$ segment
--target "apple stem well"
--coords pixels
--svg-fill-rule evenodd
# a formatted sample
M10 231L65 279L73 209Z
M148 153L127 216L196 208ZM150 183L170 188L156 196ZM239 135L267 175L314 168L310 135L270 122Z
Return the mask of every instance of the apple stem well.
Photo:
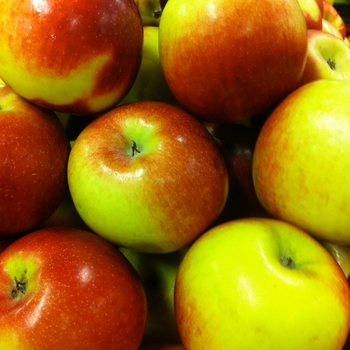
M137 147L137 145L135 141L132 141L132 148L131 146L132 152L132 157L134 157L135 153L140 153L140 151Z
M20 296L25 294L26 292L27 281L25 277L23 277L21 281L18 281L16 275L14 278L15 282L15 286L13 288L11 292L11 295L13 299L17 299Z
M336 70L336 64L334 60L328 59L327 58L327 63L332 70Z
M290 257L286 256L281 256L280 259L280 263L285 267L289 269L295 269L295 264L294 260Z

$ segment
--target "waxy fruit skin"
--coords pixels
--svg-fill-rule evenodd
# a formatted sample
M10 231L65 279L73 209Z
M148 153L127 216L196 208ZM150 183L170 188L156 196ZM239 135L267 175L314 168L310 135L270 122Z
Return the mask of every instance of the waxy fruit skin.
M63 0L25 0L21 1L1 0L0 24L2 31L0 42L0 77L18 93L25 98L41 106L58 111L82 115L91 115L107 109L120 101L131 87L136 77L141 62L143 34L141 17L134 0L75 0L68 3Z
M12 236L35 228L50 216L58 207L63 199L67 186L67 162L71 147L63 126L54 112L35 106L14 93L12 89L5 85L0 85L0 216L0 235Z
M247 119L262 113L272 108L289 93L295 89L301 77L305 63L307 46L306 23L302 10L297 0L267 0L263 1L229 0L169 0L163 10L159 26L159 45L160 59L169 88L181 106L199 119L211 122L232 122Z
M138 275L133 267L118 249L95 234L83 230L57 227L34 231L17 240L7 247L0 255L0 349L29 350L87 349L102 350L108 349L119 350L137 350L140 346L145 327L147 308L143 286ZM25 285L16 292L15 279Z

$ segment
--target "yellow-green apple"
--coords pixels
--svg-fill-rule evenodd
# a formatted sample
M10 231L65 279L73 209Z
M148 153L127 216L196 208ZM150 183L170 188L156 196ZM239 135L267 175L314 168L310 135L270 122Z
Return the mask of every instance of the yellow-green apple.
M136 79L132 87L128 93L119 104L119 105L132 102L145 101L160 101L178 105L178 104L170 90L165 78L163 70L160 62L158 41L159 27L153 26L145 26L144 31L143 52L141 66Z
M54 112L36 106L20 97L8 85L0 85L0 216L0 235L15 235L32 229L45 220L55 211L63 199L67 181L66 177L68 156L70 151L70 144L64 129Z
M149 253L163 253L175 251L184 247L197 238L220 214L225 204L228 190L228 174L224 159L212 136L198 120L184 110L170 104L153 101L142 101L119 106L94 120L79 134L72 148L68 163L68 182L73 201L81 217L92 230L106 239L120 246Z
M322 21L323 15L322 10L316 0L298 0L299 3L302 9L306 22L307 29L311 29L322 30ZM323 7L323 2L322 5Z
M323 18L332 24L336 28L338 29L344 39L346 35L346 26L344 21L334 6L328 2L329 1L324 0L324 6L323 4L324 11Z
M186 349L182 346L184 345L173 343L156 343L158 344L154 344L150 345L140 348L140 350L184 350Z
M308 30L308 51L306 64L301 81L301 85L320 79L330 79L334 80L345 79L350 80L350 48L344 41L344 40L324 31L316 30Z
M213 226L226 221L243 217L256 216L267 216L266 211L259 202L255 192L252 175L252 163L254 147L258 133L250 126L242 125L235 122L230 124L206 124L206 126L211 133L218 144L225 160L229 176L229 191L225 206L219 217L212 225Z
M139 0L138 8L142 19L142 22L143 26L154 26L158 27L159 26L160 18L162 13L162 9L159 0Z
M349 136L350 124L350 105L347 100L350 93L350 80L331 80L321 79L301 86L282 101L269 116L262 127L256 142L253 157L253 178L257 196L262 204L274 217L294 224L320 240L345 245L350 243L350 187L339 185L350 183L350 140Z
M344 246L332 243L322 242L321 243L330 253L340 266L348 280L350 283L350 245Z
M322 22L322 31L326 32L327 33L331 34L341 39L343 39L343 37L339 30L331 23L325 19L323 19Z
M147 301L147 318L146 327L142 342L142 346L150 345L161 342L164 343L181 343L174 314L174 289L175 281L179 265L187 251L188 247L175 252L164 254L154 254L138 252L124 248L120 248L120 250L132 264L139 275L145 290Z
M36 104L56 111L84 115L91 115L108 109L120 101L131 87L136 77L141 61L143 33L141 16L134 0L93 0L89 1L79 0L68 3L63 0L50 0L40 1L24 0L20 2L13 0L0 0L0 22L3 29L0 39L0 77L20 95Z
M250 118L274 106L298 85L305 65L307 48L306 22L298 0L269 0L262 2L258 0L253 1L239 0L218 0L214 2L210 0L168 0L162 14L159 26L159 49L161 62L167 82L174 96L183 108L199 119L215 123L237 121Z
M295 226L279 220L266 218L248 218L232 221L216 226L199 237L188 250L179 267L175 287L175 314L184 349L198 350L231 349L337 350L341 350L347 338L350 322L350 293L348 283L339 265L324 247L309 235Z
M138 350L144 331L147 312L146 299L143 286L137 273L122 253L114 246L94 233L70 228L49 228L31 232L9 245L0 255L0 349L71 349L89 349Z

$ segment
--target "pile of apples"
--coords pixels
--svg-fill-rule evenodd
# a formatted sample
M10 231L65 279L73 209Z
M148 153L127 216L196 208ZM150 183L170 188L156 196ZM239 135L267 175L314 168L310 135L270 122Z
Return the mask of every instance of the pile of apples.
M68 2L61 0L0 0L0 79L0 349L227 350L235 349L334 350L347 349L350 329L350 100L350 44L346 25L332 0L76 0Z

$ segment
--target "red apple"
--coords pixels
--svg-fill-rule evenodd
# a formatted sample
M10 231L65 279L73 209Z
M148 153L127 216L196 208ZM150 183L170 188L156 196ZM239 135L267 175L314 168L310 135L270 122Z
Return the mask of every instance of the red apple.
M336 37L332 34L317 30L308 30L308 52L306 65L302 76L301 85L305 84L309 82L321 79L328 79L335 80L350 79L350 47L345 43L343 39Z
M124 256L112 245L95 234L81 230L66 228L53 228L34 231L17 240L5 249L0 255L0 349L51 349L90 349L137 350L140 346L145 326L146 314L146 301L143 287L136 271Z
M12 235L33 229L49 217L57 208L62 201L67 184L66 174L68 157L70 150L70 144L64 129L54 112L37 107L19 96L9 87L5 85L0 85L0 216L0 235Z
M307 45L306 22L298 0L267 0L263 1L229 0L168 0L163 11L159 27L159 49L161 62L168 85L181 106L199 119L215 123L236 121L250 118L274 106L298 85L305 65Z
M323 18L329 22L337 28L341 34L344 39L346 36L346 26L344 21L334 6L328 2L324 0L323 3L324 13Z
M220 214L225 204L228 190L228 175L226 165L218 146L211 135L199 121L186 111L167 103L151 101L143 101L118 106L90 123L80 134L73 145L68 162L68 182L73 201L81 217L93 231L119 246L149 253L168 253L183 248L197 238Z
M0 0L1 9L0 18L2 29L0 40L0 76L7 83L21 96L41 106L57 111L83 115L91 115L109 109L120 101L131 87L136 77L141 61L143 32L141 16L134 0L78 0L67 2L63 0L23 0L19 2L15 0Z

